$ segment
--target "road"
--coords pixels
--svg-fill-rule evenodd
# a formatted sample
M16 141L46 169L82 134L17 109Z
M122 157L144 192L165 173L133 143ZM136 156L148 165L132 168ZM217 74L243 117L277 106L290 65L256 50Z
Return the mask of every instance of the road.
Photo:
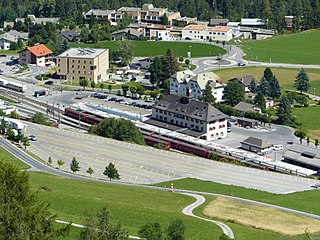
M234 234L230 227L224 223L222 222L217 221L197 216L193 214L193 210L204 203L205 203L206 199L204 197L197 194L189 193L181 193L195 198L196 200L195 202L190 205L186 206L182 211L185 215L194 217L195 218L200 219L204 221L211 222L215 224L221 228L224 234L226 234L229 238L234 239Z
M73 131L54 128L28 123L27 135L35 134L39 141L33 142L27 149L45 161L50 157L53 159L53 166L57 167L56 161L62 159L66 164L61 168L68 172L70 163L73 157L77 158L81 165L81 174L86 175L86 170L90 167L96 170L93 176L99 178L105 178L102 172L105 167L109 162L113 162L117 167L120 173L123 182L146 184L168 181L175 179L188 177L217 182L229 185L241 186L281 194L291 192L309 190L311 186L319 181L293 176L223 163L189 155L156 149L151 147L136 145Z

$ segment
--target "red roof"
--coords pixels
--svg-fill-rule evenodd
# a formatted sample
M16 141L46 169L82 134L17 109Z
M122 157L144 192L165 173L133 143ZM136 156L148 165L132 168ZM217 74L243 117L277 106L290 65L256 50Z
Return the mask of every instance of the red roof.
M53 52L43 44L40 44L35 46L29 47L26 49L28 50L36 56L38 57L43 56L50 54L54 53Z

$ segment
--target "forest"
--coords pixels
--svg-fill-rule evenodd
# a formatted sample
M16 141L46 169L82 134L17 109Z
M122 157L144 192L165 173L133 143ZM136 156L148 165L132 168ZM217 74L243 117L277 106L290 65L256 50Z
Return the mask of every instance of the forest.
M145 3L152 3L156 7L165 7L172 11L180 11L181 16L198 17L199 20L210 20L210 18L229 18L230 21L238 21L242 18L257 18L268 19L268 28L277 29L279 32L285 28L284 16L289 15L295 16L294 27L296 31L320 27L320 5L319 0L0 0L0 27L4 21L13 20L17 17L26 17L27 14L33 14L38 17L60 17L64 20L73 20L76 24L81 17L82 19L82 13L87 11L93 8L97 9L117 9L123 6L131 6L140 7Z

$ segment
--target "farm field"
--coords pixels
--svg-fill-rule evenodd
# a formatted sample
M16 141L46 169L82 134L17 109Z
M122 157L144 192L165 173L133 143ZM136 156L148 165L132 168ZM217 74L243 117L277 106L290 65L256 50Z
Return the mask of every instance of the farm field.
M320 60L318 56L320 55L320 49L318 44L320 40L320 30L311 30L303 32L292 34L280 35L273 38L260 41L250 41L243 43L242 48L246 54L246 59L249 60L250 56L253 61L269 62L271 57L271 62L278 63L306 64L320 64Z
M261 78L266 67L242 67L240 68L230 68L226 69L216 70L214 72L219 75L226 84L228 80L235 77L240 77L246 75L253 75L259 82ZM271 68L272 71L279 80L280 86L283 90L288 89L294 89L295 91L294 81L300 69L282 68ZM309 77L311 86L309 90L309 94L314 94L320 96L320 69L305 69L305 70Z
M146 57L160 55L165 55L168 48L171 48L177 57L181 56L183 57L187 57L187 52L191 51L193 57L218 56L217 55L225 53L225 50L221 48L212 45L206 44L187 42L173 42L151 41L133 41L134 45L134 56L141 57ZM102 41L95 44L91 44L71 43L69 47L78 47L103 48L107 48L111 51L115 51L117 46L117 41Z

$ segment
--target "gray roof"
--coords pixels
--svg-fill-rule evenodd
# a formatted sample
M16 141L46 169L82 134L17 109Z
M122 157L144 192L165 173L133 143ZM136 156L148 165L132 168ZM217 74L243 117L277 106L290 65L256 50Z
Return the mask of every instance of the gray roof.
M243 102L239 102L238 104L233 107L236 110L244 112L250 111L254 111L255 106L252 104Z
M260 148L261 149L263 149L271 147L271 144L265 140L253 137L249 137L240 143L244 144Z
M73 41L74 39L75 38L80 36L80 33L76 32L73 30L68 30L70 31L62 32L61 31L61 35L69 41Z
M253 77L255 76L250 75L246 75L241 77L230 79L229 81L237 82L245 86L246 87L248 87L253 79L256 83L257 82L255 78Z
M210 19L210 25L218 25L222 24L227 25L229 23L229 19Z
M121 29L123 30L116 31L110 34L113 35L114 35L122 33L126 33L138 37L140 37L143 33L135 29L131 28L127 28L125 29Z
M96 9L92 9L90 10L86 13L84 14L87 15L102 16L107 16L111 14L111 13L115 13L117 11L113 10L106 10Z
M208 103L203 102L193 99L187 97L183 97L175 95L166 95L162 100L156 103L153 107L158 109L163 110L182 115L196 119L208 122L214 121L228 117L223 113Z
M319 167L320 169L320 150L316 148L306 146L298 144L295 144L290 147L290 148L284 155L284 159L291 159L297 162L299 162L316 167Z
M106 51L108 51L108 49L96 48L71 48L69 49L57 56L58 57L65 57L82 58L94 58L98 56Z
M3 33L5 34L0 35L0 39L4 39L10 42L17 42L18 40L19 39L14 36L8 33Z
M118 9L118 11L141 11L142 9L141 8L129 7L120 7L122 8Z

